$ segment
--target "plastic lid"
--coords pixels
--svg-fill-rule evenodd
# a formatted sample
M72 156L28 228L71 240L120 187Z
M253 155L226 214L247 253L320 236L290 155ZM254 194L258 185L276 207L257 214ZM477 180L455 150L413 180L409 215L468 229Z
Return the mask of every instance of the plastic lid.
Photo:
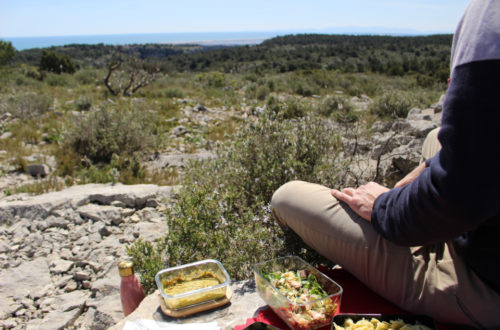
M133 262L129 261L122 261L118 264L119 272L121 277L125 277L133 275L134 271L133 270Z

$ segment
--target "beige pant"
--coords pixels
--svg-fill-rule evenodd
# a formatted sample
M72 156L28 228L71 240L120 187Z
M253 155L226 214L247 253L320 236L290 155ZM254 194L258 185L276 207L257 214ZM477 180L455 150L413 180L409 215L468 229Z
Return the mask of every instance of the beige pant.
M395 245L378 234L369 222L361 218L343 203L339 203L330 193L330 189L320 185L299 181L293 181L282 186L274 194L272 200L273 211L277 219L284 225L292 229L311 247L329 259L339 264L380 295L404 309L415 314L424 314L434 317L437 321L484 328L500 328L500 295L489 288L467 267L461 257L457 255L451 242L421 247L406 247ZM424 148L436 148L437 139L424 142ZM424 157L429 154L424 149Z

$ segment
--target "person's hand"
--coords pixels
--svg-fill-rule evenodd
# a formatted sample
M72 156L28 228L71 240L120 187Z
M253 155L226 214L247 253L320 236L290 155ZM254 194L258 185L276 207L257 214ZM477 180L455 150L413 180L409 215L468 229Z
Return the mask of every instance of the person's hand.
M419 166L414 169L409 173L402 179L395 184L394 188L397 188L402 187L410 183L416 179L423 171L426 167L425 162L422 162Z
M374 182L370 182L369 184L363 185L356 189L352 188L346 188L341 191L334 189L331 190L331 194L336 198L348 204L351 209L367 221L371 221L371 216L375 199L381 194L389 190L388 188L378 184Z

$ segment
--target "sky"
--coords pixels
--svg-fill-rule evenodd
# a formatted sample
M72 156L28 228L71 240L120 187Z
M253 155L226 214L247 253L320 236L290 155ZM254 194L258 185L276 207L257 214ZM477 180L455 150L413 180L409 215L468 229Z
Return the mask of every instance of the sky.
M458 22L470 0L276 0L135 0L0 0L0 37L68 36L73 35L129 34L142 33L213 32L268 31L279 31L292 30L306 33L342 27L350 28L355 27L367 28L374 27L381 27L404 32L409 30L421 33L453 33Z

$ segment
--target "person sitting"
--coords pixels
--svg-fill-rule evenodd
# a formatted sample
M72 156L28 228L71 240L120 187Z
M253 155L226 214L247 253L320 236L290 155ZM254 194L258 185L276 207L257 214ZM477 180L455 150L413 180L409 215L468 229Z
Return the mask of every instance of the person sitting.
M438 141L429 137L433 148L423 145L425 161L392 189L371 182L361 187L338 190L307 182L295 181L284 184L274 193L271 203L274 215L279 222L295 231L307 244L329 259L339 264L377 293L409 312L430 315L440 322L491 329L500 327L500 99L500 0L471 0L454 35L451 59L451 80L445 97L441 127L437 136L442 149L435 147ZM435 156L425 155L432 149L437 152Z

